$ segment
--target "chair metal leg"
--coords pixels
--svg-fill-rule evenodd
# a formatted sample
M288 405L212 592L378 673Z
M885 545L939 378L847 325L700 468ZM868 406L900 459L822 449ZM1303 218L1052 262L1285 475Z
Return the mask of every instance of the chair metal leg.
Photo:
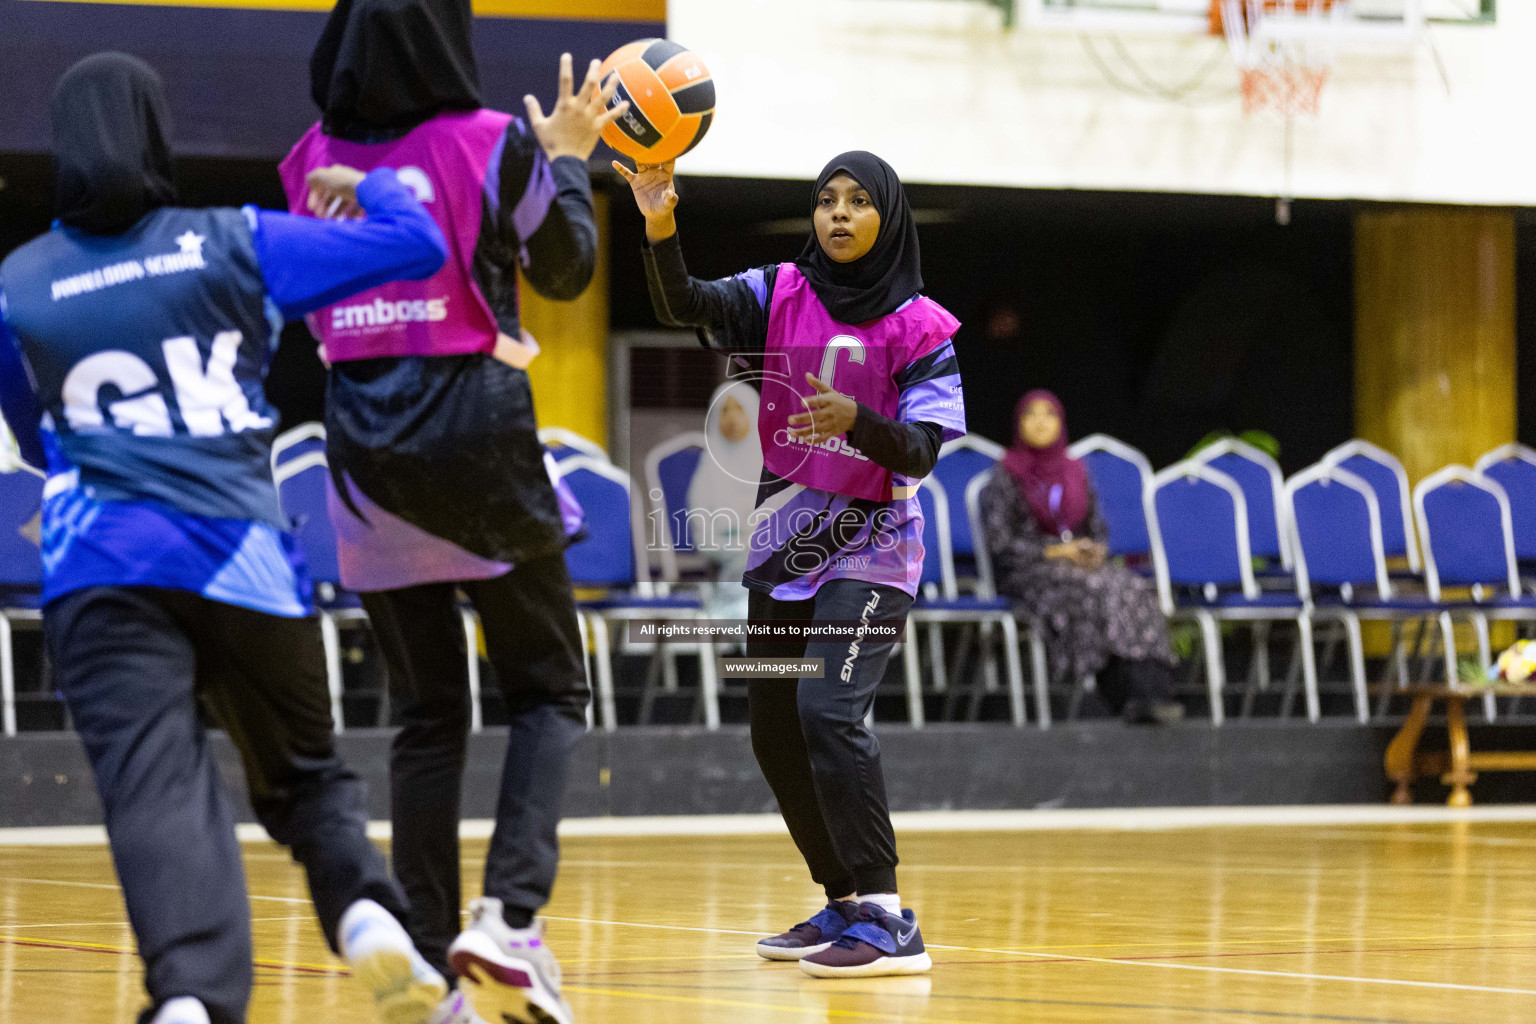
M333 729L336 734L341 734L344 730L342 695L343 686L338 627L332 615L321 610L319 617L327 676L327 683L333 720Z
M1485 678L1492 661L1491 644L1488 619L1485 613L1475 611L1471 617L1478 643L1479 657L1479 664ZM1483 697L1484 718L1491 723L1496 717L1496 701L1492 692L1486 692Z
M616 715L609 635L607 621L601 614L593 617L591 625L594 639L594 652L596 660L597 690L599 706L599 719L604 730L611 732L616 729Z
M1045 646L1038 632L1030 626L1027 631L1030 651L1031 672L1037 711L1037 721L1042 729L1050 727L1052 717L1049 699L1049 677Z
M481 695L481 674L480 670L478 621L475 612L468 608L461 608L461 619L466 647L466 661L470 708L470 730L472 734L479 734L483 728L483 717Z
M1271 669L1269 653L1269 641L1271 630L1271 623L1257 620L1254 624L1254 641L1255 675L1259 691L1267 693L1271 684Z
M1365 663L1363 651L1363 639L1359 616L1351 612L1343 616L1343 623L1346 631L1349 654L1351 676L1357 720L1362 724L1367 724L1370 718L1370 710Z
M659 652L661 659L662 688L669 694L675 694L679 688L677 661L680 652L670 645L663 644Z
M593 690L590 661L589 636L589 629L586 615L578 609L577 614L577 622L582 655L583 668L589 695L585 708L586 725L589 731L594 727L594 703L591 695Z
M931 622L928 628L930 669L933 675L933 692L940 694L945 693L948 689L947 668L944 658L943 633L941 622Z
M915 640L915 632L909 622L907 629L907 638L902 644L903 662L909 723L914 730L921 728L925 725L921 688L921 671L919 654Z
M994 637L993 624L990 620L980 624L980 642L982 657L984 692L989 694L996 692L999 688L996 657L993 643ZM973 700L971 719L975 720L976 701Z
M1000 620L1005 642L1005 667L1012 720L1014 727L1023 727L1027 721L1024 693L1022 668L1019 649L1020 639L1018 635L1016 622L1011 614L1001 616ZM1043 730L1050 727L1050 714L1047 700L1037 706L1040 726Z
M0 717L3 717L3 734L9 738L17 735L15 679L12 641L13 633L10 621L5 615L0 614Z
M1320 699L1313 630L1313 621L1310 613L1304 610L1297 618L1302 660L1302 672L1307 714L1309 721L1315 724L1320 720Z
M1443 652L1447 685L1455 687L1459 678L1452 617L1449 612L1441 612L1438 617L1443 641Z
M1193 613L1201 631L1206 654L1207 684L1213 726L1223 725L1225 715L1223 703L1223 696L1226 684L1224 658L1221 643L1221 633L1219 624L1211 613L1200 608Z
M700 680L706 729L710 731L718 730L721 724L718 681L715 648L713 641L703 640L698 643L698 654L700 661Z

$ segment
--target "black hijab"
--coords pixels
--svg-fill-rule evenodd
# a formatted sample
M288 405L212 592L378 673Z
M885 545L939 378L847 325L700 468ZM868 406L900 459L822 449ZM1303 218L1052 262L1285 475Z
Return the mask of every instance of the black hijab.
M163 84L158 74L142 60L120 53L97 53L76 63L61 77L51 99L52 136L56 163L55 214L65 226L100 235L121 234L152 210L177 201L168 138L171 126Z
M851 151L832 158L818 177L813 196L817 196L832 178L843 172L855 179L871 196L880 214L879 234L870 252L852 263L838 263L824 252L813 230L796 264L833 317L847 324L860 324L891 313L923 288L918 237L915 223L902 184L894 169L877 155L862 151Z
M447 109L474 110L482 106L471 40L472 13L469 0L338 0L311 57L311 94L323 114L323 129L327 135L355 141L375 141L379 136L397 137Z

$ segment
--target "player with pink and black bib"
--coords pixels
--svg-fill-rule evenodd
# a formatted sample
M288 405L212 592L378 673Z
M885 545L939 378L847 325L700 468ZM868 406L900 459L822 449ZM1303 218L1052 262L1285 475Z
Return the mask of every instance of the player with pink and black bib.
M387 662L391 698L402 724L391 748L392 863L410 901L410 932L429 963L466 978L481 1015L494 1021L570 1024L572 1012L560 993L559 970L534 916L549 898L558 866L557 824L574 746L587 727L584 653L564 550L580 516L553 482L538 435L526 361L532 356L519 317L518 272L546 298L574 299L592 279L597 242L587 161L604 126L626 110L598 85L596 60L577 90L569 53L562 57L557 105L547 118L531 96L526 120L482 106L471 40L470 0L338 0L311 59L312 90L324 117L298 142L280 168L294 211L346 217L348 204L307 200L305 173L348 156L360 168L390 167L413 189L448 241L448 259L431 278L374 288L310 316L330 366L325 413L341 583L359 592ZM471 926L461 931L459 810L471 716L459 593L476 609L510 723L494 832L486 858L483 898L471 902ZM472 1024L478 1019L455 993L432 1024Z
M621 170L646 220L645 265L656 315L668 325L697 327L709 347L762 359L759 429L764 458L744 581L753 623L853 623L852 638L748 642L748 656L823 658L824 674L792 681L756 680L748 684L753 750L813 878L824 889L828 904L809 920L757 944L757 953L770 960L798 960L805 973L821 977L923 973L931 966L912 911L902 909L896 882L897 858L876 737L864 722L895 642L866 630L905 620L916 593L924 555L917 485L933 468L942 442L965 434L964 407L953 340L959 321L923 294L917 230L900 179L888 164L868 152L848 152L829 161L815 184L812 234L797 260L710 282L689 277L678 242L671 165Z

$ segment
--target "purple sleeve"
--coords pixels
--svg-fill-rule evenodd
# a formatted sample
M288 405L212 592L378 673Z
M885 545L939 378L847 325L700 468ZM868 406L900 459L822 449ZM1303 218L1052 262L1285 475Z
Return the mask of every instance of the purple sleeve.
M763 268L753 268L733 276L734 280L741 281L747 285L756 299L759 306L766 309L768 302L768 292L765 274Z
M966 434L964 400L957 360L951 339L910 365L899 376L900 396L898 419L906 423L928 422L941 428L943 442L952 440Z

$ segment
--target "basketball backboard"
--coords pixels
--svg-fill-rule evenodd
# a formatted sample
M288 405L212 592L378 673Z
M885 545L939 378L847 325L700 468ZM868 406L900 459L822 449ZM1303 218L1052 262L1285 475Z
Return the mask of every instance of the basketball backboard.
M1179 34L1209 34L1212 25L1210 0L991 0L995 3L1013 5L1016 23L1027 27L1109 32L1157 32ZM1373 38L1383 41L1420 31L1426 23L1491 23L1495 17L1495 0L1352 0L1344 6L1350 37L1368 41Z

